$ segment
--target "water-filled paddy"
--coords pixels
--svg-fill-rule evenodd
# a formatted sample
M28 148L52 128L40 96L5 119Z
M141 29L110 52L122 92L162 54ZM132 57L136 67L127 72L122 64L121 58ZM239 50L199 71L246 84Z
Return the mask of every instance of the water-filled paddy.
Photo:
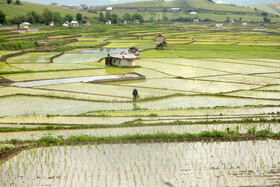
M280 79L271 78L267 77L260 77L252 75L241 75L237 74L239 75L228 75L212 77L199 78L199 80L217 81L227 82L238 83L250 84L259 85L278 84L280 83Z
M67 53L69 54L65 54L59 57L54 59L54 63L83 63L96 62L100 60L100 59L105 57L108 55L96 53L91 54L77 53Z
M123 52L121 51L126 51L129 49L127 48L101 48L99 49L77 49L73 51L69 51L71 52L82 53L88 53L92 54L90 53L96 54L94 53L99 54L105 54L105 56L108 54L117 54Z
M97 66L92 66L84 64L65 63L45 63L47 64L40 63L42 64L38 64L32 63L34 64L27 63L29 64L13 64L13 67L19 68L25 70L39 71L56 70L65 70L82 69L87 69L100 68Z
M17 71L21 71L22 69L12 66L4 62L0 62L0 72L6 72Z
M50 62L50 58L54 56L59 54L60 53L48 52L38 52L34 53L29 53L19 56L8 58L7 62L11 64L16 63L45 63Z
M145 59L137 63L143 67L152 69L156 70L160 72L163 72L170 75L176 76L180 76L185 78L196 77L207 76L220 75L225 74L224 72L212 70L201 68L191 67L168 64L160 62L153 62Z
M243 117L254 115L262 114L275 113L279 113L280 111L280 107L248 107L244 108L224 108L218 109L220 108L212 109L198 109L176 110L156 111L136 111L116 112L104 112L100 113L103 114L111 116L137 116L135 115L142 116L149 116L152 112L152 114L156 114L158 116L221 116L236 115L240 115L240 117L245 116ZM98 115L100 114L95 114Z
M106 101L128 101L128 98L119 97L113 96L99 95L87 93L75 92L62 91L50 90L37 89L29 88L9 87L4 87L0 89L0 95L1 97L6 96L19 95L23 95L42 96L48 97L65 98L70 98L76 100L86 100L90 101L91 100L95 101L99 100Z
M19 51L0 51L0 57L2 57L4 55L12 54L17 52Z
M274 91L280 91L280 85L270 85L272 86L268 86L257 89L257 90L261 90Z
M90 76L95 76L111 74L119 74L126 73L128 72L121 69L113 68L107 68L106 69L102 69L82 70L63 71L53 72L42 72L32 73L12 74L7 74L3 75L3 77L14 81L19 81L36 80L49 79L64 78L66 77L67 78L71 77L76 78Z
M146 144L121 144L70 146L65 146L34 149L23 152L1 165L1 174L0 185L5 186L15 185L40 186L50 185L53 186L118 186L163 186L167 183L177 186L186 186L186 184L194 186L249 186L278 185L280 164L279 163L280 145L279 141L268 140L266 141L230 142L208 143L168 143Z
M27 117L18 117L0 118L0 123L5 124L20 124L22 127L22 124L26 125L35 124L49 124L68 125L95 125L93 124L102 125L112 125L121 124L121 123L135 120L137 117L91 117L87 116L85 117L57 116L53 116L49 117L45 116L29 116Z
M35 115L45 115L49 114L58 115L75 115L89 112L90 111L95 111L104 110L108 111L113 110L131 110L135 109L150 110L165 110L178 109L195 108L204 107L227 106L232 107L236 106L253 105L280 105L280 101L260 100L255 99L237 98L220 97L208 96L189 96L175 97L158 100L147 101L143 102L132 103L122 102L103 102L85 101L81 101L66 99L58 99L43 97L17 96L10 97L6 97L0 98L0 105L5 107L5 111L0 109L0 116L12 116Z
M235 96L246 97L255 98L276 99L280 100L280 93L278 92L265 91L257 90L249 91L251 90L246 90L242 91L239 91L231 93L226 94L226 95Z
M256 88L259 86L233 83L218 82L204 81L195 80L181 79L168 79L164 78L166 79L155 79L147 80L144 82L135 82L117 83L123 85L127 85L137 87L154 88L158 88L171 90L176 91L182 91L204 93L217 93L233 91L245 89L251 89Z
M203 71L206 71L205 68L208 69L215 70L221 73L224 72L231 73L250 74L255 73L276 72L280 71L279 65L278 67L271 67L261 66L253 64L245 64L239 63L239 60L233 61L234 60L229 61L225 60L224 61L218 60L208 59L206 58L201 60L195 59L173 58L170 59L166 58L157 58L151 59L152 56L147 59L144 59L143 66L147 66L151 67L155 66L159 63L163 63L164 68L165 66L170 68L174 67L171 65L177 65L175 64L186 66L202 68ZM151 63L144 63L145 61L149 62ZM157 53L163 53L161 51Z
M155 48L155 44L154 42L146 43L142 43L144 42L140 43L136 42L137 43L111 43L103 47L106 48L129 48L134 46L138 48L145 49L151 48Z
M132 92L133 88L125 86L111 85L96 84L90 83L75 83L71 84L55 85L40 87L41 88L59 90L72 91L88 93L106 95L124 97L131 98L132 96ZM178 92L171 91L165 90L160 90L148 88L138 88L138 91L141 99L145 98L166 96L178 93Z
M123 78L124 77L128 77L135 78L139 77L139 75L133 74L122 74L120 75L103 75L86 77L82 77L64 78L56 79L35 81L21 82L13 83L12 86L25 87L29 87L44 86L58 84L72 83L81 82L89 82L101 80L111 80L111 79L115 80L119 80Z

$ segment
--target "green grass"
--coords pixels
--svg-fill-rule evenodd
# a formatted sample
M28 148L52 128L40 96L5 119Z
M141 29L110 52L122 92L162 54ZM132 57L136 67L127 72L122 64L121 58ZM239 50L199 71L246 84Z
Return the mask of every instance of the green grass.
M36 141L37 142L42 144L43 143L49 143L78 142L84 142L93 141L97 142L104 141L115 141L136 140L145 140L158 139L165 140L176 139L197 138L237 138L242 136L244 134L241 134L237 131L219 131L216 130L212 131L204 131L196 134L188 133L179 134L173 133L165 133L149 134L141 135L143 134L127 135L112 137L96 137L87 135L73 136L70 137L65 139L62 137L58 137L58 138L50 136L43 137ZM280 132L278 133L271 133L267 130L263 130L257 131L253 134L249 133L251 135L246 137L256 137L279 138L280 136ZM13 142L17 142L17 140L13 140ZM33 140L28 140L31 141Z
M75 17L78 12L82 13L82 15L90 17L94 17L95 15L96 14L92 14L82 11L72 10L67 8L57 7L46 5L39 4L26 2L22 1L22 5L18 5L8 4L7 5L6 0L0 0L0 11L7 15L6 19L10 19L16 16L25 15L29 12L34 11L40 13L42 13L43 9L47 8L53 11L58 12L59 12L61 16L66 16L64 15L69 14Z

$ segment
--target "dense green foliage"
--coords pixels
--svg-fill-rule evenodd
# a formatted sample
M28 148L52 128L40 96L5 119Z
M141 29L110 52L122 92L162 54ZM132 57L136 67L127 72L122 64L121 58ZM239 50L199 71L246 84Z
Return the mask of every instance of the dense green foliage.
M0 23L3 24L6 22L6 16L1 10L0 12Z

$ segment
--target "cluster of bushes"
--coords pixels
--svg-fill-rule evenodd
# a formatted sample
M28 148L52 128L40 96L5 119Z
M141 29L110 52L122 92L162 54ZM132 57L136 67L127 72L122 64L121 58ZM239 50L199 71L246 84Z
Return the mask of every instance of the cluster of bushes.
M66 21L70 22L75 19L74 18L72 15L68 14L64 17L61 16L59 12L53 12L48 9L44 9L42 13L43 14L36 13L38 12L32 11L30 12L25 15L21 16L17 16L9 20L8 19L8 23L15 24L19 24L23 22L28 22L32 24L44 24L48 25L51 21L54 21L55 24L60 25L64 22ZM76 20L81 23L84 18L87 19L87 17L82 17L84 16L80 13L77 13L76 16Z
M194 19L198 19L199 21L210 22L215 22L215 20L212 20L208 18L202 19L198 18L184 17L179 17L177 18L172 20L172 21L185 22L193 22Z
M120 17L116 14L114 12L112 15L110 11L107 11L104 16L103 12L100 12L99 15L99 21L101 22L105 22L103 21L109 20L114 24L116 24L120 22L121 20L125 20L129 22L133 22L133 21L137 20L141 23L145 22L144 21L144 19L141 14L137 13L136 13L132 15L128 14L130 13L125 13L122 18Z
M27 48L38 47L39 44L37 42L29 41L20 41L18 42L12 42L0 43L0 50L16 50L23 49Z
M7 0L7 4L21 5L21 1L20 0L16 0L13 4L13 0Z

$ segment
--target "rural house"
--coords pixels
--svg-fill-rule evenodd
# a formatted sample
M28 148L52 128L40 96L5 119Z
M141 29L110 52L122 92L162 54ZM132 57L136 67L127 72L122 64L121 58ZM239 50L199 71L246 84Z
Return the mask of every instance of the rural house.
M71 21L70 25L73 26L78 26L78 21Z
M49 26L52 27L55 25L54 22L55 21L50 21Z
M223 26L223 24L216 24L217 29L218 28L222 28Z
M247 22L243 22L242 25L243 26L247 26Z
M114 9L112 7L108 7L107 6L106 11L112 11Z
M156 42L163 42L165 38L166 37L162 34L159 34L155 39Z
M90 25L90 23L88 19L84 19L86 20L83 20L83 25Z
M197 15L199 13L195 12L190 12L190 15Z
M74 5L69 5L68 8L71 9L75 9L76 6Z
M127 51L124 51L119 54L111 56L108 53L108 56L105 61L106 66L117 66L122 67L124 66L131 67L135 66L135 60L141 59L135 55L134 54Z
M128 21L124 20L121 20L121 23L124 24L128 24Z
M69 26L69 22L67 21L66 21L61 25L67 27Z
M180 8L171 8L171 11L174 12L179 12L180 10Z
M24 22L20 24L19 27L21 29L30 29L28 28L32 25L31 24L27 22Z

